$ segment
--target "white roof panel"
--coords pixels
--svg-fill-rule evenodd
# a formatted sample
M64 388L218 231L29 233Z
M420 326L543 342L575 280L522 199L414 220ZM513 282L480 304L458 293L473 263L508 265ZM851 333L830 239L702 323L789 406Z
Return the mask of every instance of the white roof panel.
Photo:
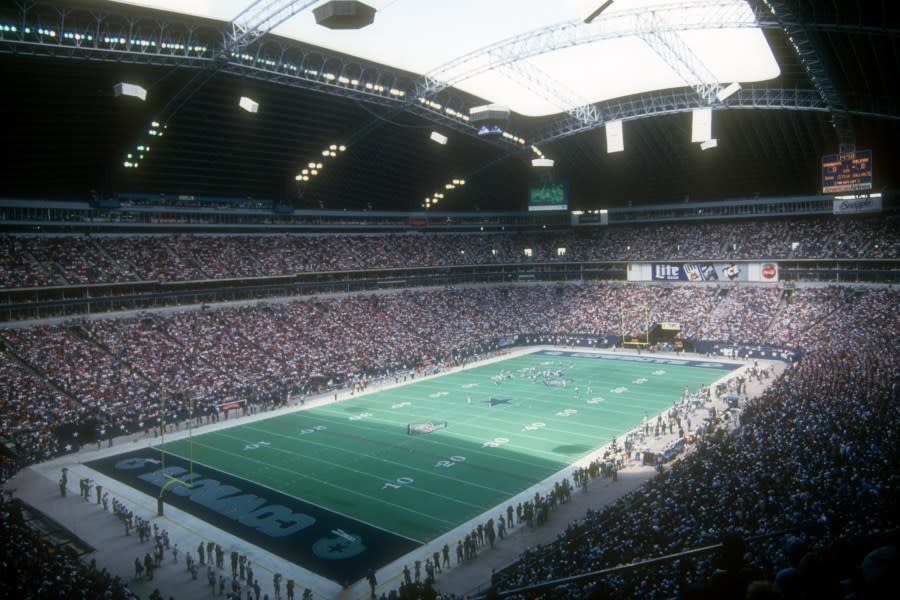
M602 3L598 0L363 0L377 10L374 24L359 30L333 30L317 25L312 10L325 0L294 16L274 30L279 35L419 74L435 73L455 87L529 117L561 113L567 108L634 94L690 85L673 66L673 61L692 65L694 72L710 73L721 84L765 81L779 76L779 67L759 27L722 27L735 21L752 24L752 13L744 0L617 0L588 26L582 19ZM532 35L511 54L524 53L532 40L539 53L509 64L482 69L496 54L483 54L452 69L444 68L455 60L512 37L540 30L568 21L575 23L565 34L552 38ZM129 3L221 20L229 22L251 3L245 0L133 0ZM648 31L661 24L669 26L662 37L669 56L664 58L644 41ZM592 34L594 41L568 45L567 39L586 39ZM510 45L498 49L501 54L509 52Z

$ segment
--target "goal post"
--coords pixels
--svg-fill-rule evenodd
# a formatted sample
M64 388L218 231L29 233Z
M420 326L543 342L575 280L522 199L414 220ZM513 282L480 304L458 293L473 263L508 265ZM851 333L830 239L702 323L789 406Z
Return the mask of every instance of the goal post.
M160 443L159 447L161 455L160 464L160 472L166 482L161 488L157 500L158 516L164 516L164 502L163 497L165 492L170 486L179 485L189 488L193 487L192 435L194 415L193 394L187 393L189 404L189 414L187 422L188 428L188 475L186 479L177 478L168 474L166 470L166 460L165 437L166 421L165 417L166 393L165 388L161 388L160 397L160 415L159 419L160 437Z

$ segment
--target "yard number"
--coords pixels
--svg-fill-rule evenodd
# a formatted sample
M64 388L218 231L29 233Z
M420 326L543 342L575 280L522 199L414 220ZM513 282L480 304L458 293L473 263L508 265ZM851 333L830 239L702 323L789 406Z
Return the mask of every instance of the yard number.
M399 477L392 482L388 482L384 483L381 489L399 489L405 486L411 485L414 481L414 479L407 477Z
M257 449L261 447L268 447L272 445L269 442L262 441L255 443L250 443L245 445L244 450L253 450Z
M321 431L327 430L327 427L323 425L317 425L310 428L304 429L300 429L298 435L306 435Z
M497 437L492 440L487 441L483 443L482 447L484 448L486 447L495 448L505 444L509 443L509 439L501 437Z

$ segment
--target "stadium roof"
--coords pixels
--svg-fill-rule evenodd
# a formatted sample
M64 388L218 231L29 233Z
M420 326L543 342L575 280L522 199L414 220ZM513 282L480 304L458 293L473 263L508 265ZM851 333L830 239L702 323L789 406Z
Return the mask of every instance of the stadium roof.
M542 2L538 0L432 2L428 0L369 0L376 13L374 24L359 30L335 30L317 25L312 12L325 1L139 2L182 11L94 0L6 3L0 11L0 61L11 158L3 162L4 196L83 199L92 191L265 197L300 207L414 209L441 192L441 210L523 209L530 183L550 179L567 182L571 207L589 209L624 205L762 195L809 194L821 189L821 156L852 147L873 150L874 190L897 187L900 167L894 144L900 130L900 27L888 2L789 0L699 0L695 3L639 0ZM469 109L492 102L512 109L499 137L480 136ZM692 139L692 111L710 107L716 148L704 151ZM606 124L621 120L625 151L607 154ZM126 82L144 89L145 100L116 92L116 84ZM538 155L555 160L551 169L530 166ZM241 110L239 98L253 99L258 111ZM584 17L603 5L607 7L588 24ZM725 98L726 87L735 81L742 87ZM431 140L433 131L448 139L443 145Z
M273 29L274 34L451 83L458 89L502 105L523 116L555 115L575 106L682 85L679 72L640 38L644 31L655 26L671 26L698 60L709 68L717 81L760 82L778 76L778 65L749 6L742 0L727 2L703 0L620 0L613 2L588 24L583 22L604 0L516 0L512 1L454 0L367 0L377 13L375 21L362 29L336 30L318 25L313 10L303 10ZM172 0L130 0L137 4L190 13L229 22L248 5L248 0L221 0L214 3ZM530 49L502 50L502 44L524 34L544 31L554 26L572 36L580 28L582 40L543 40L533 35ZM515 53L516 61L503 63L495 58L501 51L505 57ZM705 13L714 5L718 20Z

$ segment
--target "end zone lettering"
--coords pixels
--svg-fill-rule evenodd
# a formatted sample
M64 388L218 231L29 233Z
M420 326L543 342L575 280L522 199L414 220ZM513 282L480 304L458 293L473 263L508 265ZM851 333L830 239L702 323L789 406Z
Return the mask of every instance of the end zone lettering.
M196 462L191 470L189 461L175 454L166 453L164 472L159 448L143 448L86 462L88 467L156 499L163 486L174 477L193 486L169 485L164 494L165 503L264 550L336 583L361 580L371 567L379 568L422 546L424 542L396 534L224 471Z
M170 493L185 497L223 516L241 523L271 537L283 537L307 528L317 522L311 516L300 513L295 513L285 506L267 504L266 500L252 494L241 494L242 489L196 474L190 475L187 470L180 467L166 467L165 474L189 483L192 487L174 486L168 489ZM138 478L161 488L167 483L161 468L148 473L142 474Z

